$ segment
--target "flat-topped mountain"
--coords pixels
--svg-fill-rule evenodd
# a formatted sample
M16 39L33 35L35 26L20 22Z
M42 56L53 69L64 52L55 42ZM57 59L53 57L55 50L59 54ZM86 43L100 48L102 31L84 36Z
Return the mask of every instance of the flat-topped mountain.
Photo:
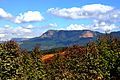
M104 35L104 33L96 32L98 31L84 30L48 30L48 31L42 34L41 36L33 38L27 40L23 40L21 44L21 47L24 48L29 49L29 50L33 49L36 44L41 46L41 49L49 49L53 48L64 47L72 45L81 45L81 46L85 45L89 42L91 41L95 41L99 36ZM120 37L120 31L116 32L111 32L110 34L115 37Z
M23 48L32 49L36 44L40 44L41 48L44 49L48 49L60 47L64 47L77 44L78 45L84 45L90 41L96 40L97 37L101 35L102 35L102 33L94 31L86 30L48 30L48 31L44 33L39 37L32 38L28 40L23 41L23 44L21 45Z
M74 38L72 39L81 38L90 38L95 37L100 35L101 33L93 31L87 30L48 30L48 31L44 33L39 37L41 38L45 39L43 38L56 39L69 39Z

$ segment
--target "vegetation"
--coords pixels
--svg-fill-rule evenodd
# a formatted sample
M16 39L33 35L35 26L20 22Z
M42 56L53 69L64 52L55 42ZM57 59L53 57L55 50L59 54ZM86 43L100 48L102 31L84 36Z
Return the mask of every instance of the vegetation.
M0 44L0 80L119 80L120 78L120 39L113 38L110 36L106 35L101 37L95 42L90 42L87 46L83 47L79 46L74 46L58 50L57 52L53 51L54 57L52 57L50 61L44 62L46 61L42 61L42 57L47 54L45 54L41 53L39 46L37 46L31 51L33 52L29 52L26 50L22 50L16 42L12 41L10 41L3 43Z
M38 54L40 53L35 53L38 52L39 50L37 51L37 48L35 48L31 54L27 53L29 52L25 50L20 50L19 46L18 45L18 44L13 41L8 41L10 42L6 42L2 44L1 43L0 50L0 80L37 80L44 79L45 73L43 66L43 65L39 59Z

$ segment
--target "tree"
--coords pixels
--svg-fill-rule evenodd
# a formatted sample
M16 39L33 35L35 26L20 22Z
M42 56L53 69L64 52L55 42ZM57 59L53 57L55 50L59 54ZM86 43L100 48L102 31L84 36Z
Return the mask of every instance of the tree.
M1 80L16 79L17 75L18 76L17 72L19 65L17 62L18 62L18 58L19 48L18 44L13 41L8 41L10 42L6 42L2 44L0 44L0 76Z

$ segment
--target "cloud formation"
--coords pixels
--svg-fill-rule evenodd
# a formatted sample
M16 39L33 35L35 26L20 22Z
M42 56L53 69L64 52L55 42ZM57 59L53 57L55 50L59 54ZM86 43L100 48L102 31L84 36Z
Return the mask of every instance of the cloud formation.
M120 22L120 9L117 9L111 6L104 5L100 4L89 4L91 5L86 5L81 7L63 8L51 8L46 11L51 14L62 18L66 18L74 20L85 19L92 20L93 22L94 23L83 25L85 24L71 24L64 28L64 29L71 30L91 30L103 32L108 31L118 31L120 30L120 26L115 24ZM10 21L13 21L13 25L12 26L18 25L19 26L17 27L12 27L8 25L4 25L6 26L0 28L0 40L8 40L14 37L25 38L30 38L38 34L39 36L39 32L41 32L45 31L49 29L58 29L58 25L55 23L54 22L46 25L45 24L42 26L36 26L35 29L33 25L21 26L20 27L21 23L28 23L26 24L33 22L39 22L44 20L44 18L40 12L38 11L29 11L18 14L20 15L15 16L11 14L4 10L5 9L0 8L0 19L6 19ZM68 24L66 23L62 22L64 23L62 24ZM16 23L18 24L15 24Z
M93 25L95 24L91 25L87 25L81 24L82 25L78 24L71 24L68 26L67 26L66 30L89 30L96 31L100 31L104 33L106 31L110 31L108 32L115 31L119 31L120 30L120 26L118 26L114 24L107 24L103 22L101 24L97 24Z
M23 13L18 14L20 15L16 17L14 21L15 23L19 23L32 22L38 22L43 20L44 18L39 11L29 11L24 13L22 14Z
M14 23L19 23L17 24L24 23L35 22L39 22L43 20L44 20L44 18L40 12L38 11L29 11L22 13L21 13L17 16L12 15L12 14L7 12L2 8L0 8L0 18L2 19L6 19Z
M79 25L80 24L71 24L65 29L70 30L88 30L90 28L88 27L83 24Z
M103 22L103 21L107 23L113 23L120 22L120 10L119 9L116 9L112 10L103 14L99 14L96 18L96 21L99 22Z
M88 24L87 26L84 25L72 24L67 27L67 29L72 30L82 30L87 29L96 30L104 32L107 30L108 31L120 30L120 27L116 25L115 24L120 22L120 10L118 9L113 8L115 7L99 4L89 4L91 5L87 5L80 7L82 8L77 7L67 8L61 8L63 9L57 8L52 8L48 9L48 13L51 13L52 15L59 16L59 17L73 19L73 20L76 19L89 19L93 21L93 24L92 25Z
M67 18L74 19L90 18L96 18L99 16L97 15L103 14L114 9L113 7L99 4L92 4L90 5L86 5L80 8L79 7L65 8L62 9L58 8L51 8L47 10L49 11L46 11L56 16Z
M13 27L9 25L5 25L5 26L0 28L0 41L4 41L9 40L12 38L17 38L15 37L20 38L30 38L34 37L33 29L31 28L35 27L31 25L27 25L25 28L24 26L22 27L23 26Z
M51 23L47 26L53 27L57 27L58 25L55 23Z
M4 10L5 9L0 8L0 18L8 19L13 17L12 16L12 15Z

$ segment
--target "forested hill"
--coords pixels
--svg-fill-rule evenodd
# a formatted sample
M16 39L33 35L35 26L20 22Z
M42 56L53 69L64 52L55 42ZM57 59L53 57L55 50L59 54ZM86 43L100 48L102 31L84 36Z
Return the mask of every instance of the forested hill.
M42 34L41 36L33 38L26 40L21 41L22 43L21 42L21 47L24 48L31 50L36 44L41 46L42 49L48 49L60 47L64 47L73 45L77 44L75 45L81 45L81 46L85 45L89 42L91 41L95 41L99 36L104 35L106 34L104 34L96 31L84 30L48 30L48 31ZM119 32L115 32L109 33L113 36L116 37L120 37L120 31Z
M102 36L102 33L88 30L70 30L72 31L66 30L48 30L47 32L43 33L40 37L36 37L28 40L23 41L23 44L22 42L21 47L29 49L32 49L34 45L35 46L37 44L39 45L40 43L41 48L44 49L48 49L60 47L64 47L77 44L78 45L86 45L86 43L90 42L88 41L92 41L96 40L96 38L100 36L101 34Z

